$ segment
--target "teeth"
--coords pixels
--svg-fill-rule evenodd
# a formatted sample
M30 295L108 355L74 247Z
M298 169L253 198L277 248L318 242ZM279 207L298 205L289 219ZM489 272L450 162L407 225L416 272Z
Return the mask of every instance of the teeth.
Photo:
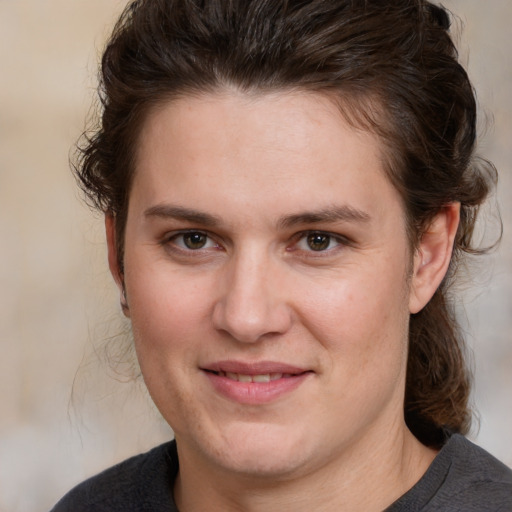
M279 379L283 377L283 373L273 373L267 374L251 375L241 374L229 372L219 372L219 375L224 376L232 380L235 380L241 382L252 382L263 383L268 382Z
M261 375L256 375L252 377L252 381L255 382L270 382L270 375L268 374L265 374Z

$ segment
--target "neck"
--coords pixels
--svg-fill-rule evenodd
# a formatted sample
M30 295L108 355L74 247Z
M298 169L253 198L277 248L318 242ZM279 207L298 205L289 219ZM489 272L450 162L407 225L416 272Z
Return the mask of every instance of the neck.
M188 453L180 455L180 470L174 489L175 499L180 512L197 512L205 510L223 510L227 512L272 512L293 508L297 512L314 510L321 511L340 511L363 512L380 511L391 504L414 485L425 472L437 453L418 442L402 422L390 435L389 430L384 438L377 436L373 442L369 442L366 436L320 467L311 468L298 474L284 476L268 475L248 475L211 467L206 461L197 460ZM178 453L180 454L180 445L178 440Z

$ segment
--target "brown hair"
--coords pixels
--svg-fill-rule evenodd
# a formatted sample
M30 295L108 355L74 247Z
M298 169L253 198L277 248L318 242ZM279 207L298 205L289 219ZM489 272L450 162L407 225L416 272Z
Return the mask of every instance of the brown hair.
M124 231L139 131L150 110L156 105L182 95L201 94L232 86L249 93L296 89L328 94L337 98L342 112L352 123L378 133L386 148L386 171L403 199L413 248L435 214L453 200L461 203L461 219L449 273L429 304L410 319L410 344L404 409L406 421L413 433L426 445L441 445L446 431L467 432L471 418L468 407L469 379L463 352L463 342L447 291L463 253L474 252L472 234L479 205L485 200L496 174L492 164L474 159L476 108L473 91L449 34L449 16L444 9L423 0L161 0L135 0L128 5L117 24L103 56L99 91L103 110L100 126L81 147L76 172L82 187L94 206L115 216L119 263L122 269Z

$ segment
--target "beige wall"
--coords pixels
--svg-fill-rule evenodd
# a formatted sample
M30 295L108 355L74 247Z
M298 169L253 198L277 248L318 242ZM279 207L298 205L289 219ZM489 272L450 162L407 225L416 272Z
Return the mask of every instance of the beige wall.
M68 151L81 130L93 94L96 59L104 37L126 0L0 0L0 344L0 512L28 512L45 510L74 483L126 456L149 447L170 435L138 386L123 383L95 357L105 338L123 332L116 293L107 272L101 222L80 203L68 167ZM467 26L460 46L465 59L469 47L469 68L483 107L494 114L494 127L487 132L480 149L495 162L502 174L499 197L506 228L501 248L484 267L493 269L492 277L486 277L467 308L471 326L468 337L476 357L476 403L481 415L481 432L475 436L482 445L512 465L512 257L512 152L511 43L507 27L512 17L512 4L507 0L445 0L445 4L458 13ZM74 389L73 402L69 402L72 384Z

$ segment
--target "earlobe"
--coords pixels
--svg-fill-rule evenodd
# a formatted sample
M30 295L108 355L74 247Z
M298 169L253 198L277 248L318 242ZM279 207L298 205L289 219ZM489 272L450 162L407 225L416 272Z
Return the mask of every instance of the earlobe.
M117 246L116 242L115 223L115 219L113 215L109 213L105 213L105 225L108 253L108 260L110 271L119 289L121 296L120 301L123 312L129 318L129 311L124 284L124 278L121 270L119 266Z
M460 203L454 202L444 207L434 218L422 236L414 256L414 261L409 304L410 314L418 313L430 300L446 275L451 259L454 242L460 218Z

